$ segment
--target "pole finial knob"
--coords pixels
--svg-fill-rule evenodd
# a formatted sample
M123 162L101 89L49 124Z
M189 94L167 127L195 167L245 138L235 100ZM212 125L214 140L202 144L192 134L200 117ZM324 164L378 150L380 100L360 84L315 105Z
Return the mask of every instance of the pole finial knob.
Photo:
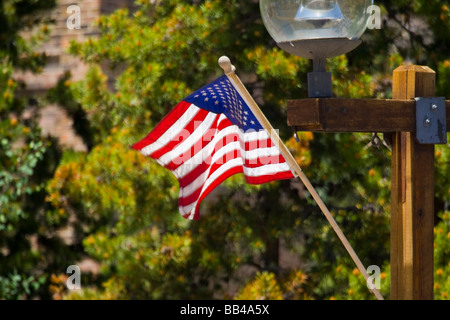
M220 67L224 70L225 74L227 74L235 71L235 67L231 64L231 60L227 56L223 56L219 58L218 62Z

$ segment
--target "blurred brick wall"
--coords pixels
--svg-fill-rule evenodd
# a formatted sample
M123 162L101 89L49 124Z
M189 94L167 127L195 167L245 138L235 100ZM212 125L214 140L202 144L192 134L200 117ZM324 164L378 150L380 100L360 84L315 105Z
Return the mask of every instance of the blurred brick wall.
M63 0L59 0L57 8L47 14L55 20L55 24L50 26L51 33L50 38L38 51L47 53L47 63L41 74L23 73L16 73L14 78L22 80L26 83L27 89L21 94L41 94L55 86L59 78L69 70L72 76L71 81L77 81L83 79L88 67L77 58L67 53L68 46L72 40L83 42L89 38L98 36L98 31L93 25L97 18L102 15L107 15L120 8L128 8L132 10L134 0L83 0L77 1ZM72 148L78 151L86 151L86 147L81 138L76 135L72 127L73 122L62 109L54 105L48 105L41 108L39 121L43 135L50 135L56 137L62 147L68 148ZM71 5L77 5L80 9L81 29L69 29L67 26L67 20L72 14L72 12L67 13L67 8Z
M71 71L72 81L82 80L87 70L87 66L78 59L66 53L71 39L82 43L90 37L96 37L99 33L92 25L101 14L108 14L120 8L131 7L134 0L85 0L77 1L59 0L58 6L54 11L47 13L57 22L50 26L51 32L50 39L38 51L47 53L47 63L41 74L17 73L13 77L24 81L27 86L26 92L19 92L23 95L42 94L54 87L58 80L66 71ZM56 105L41 106L38 113L40 126L44 136L50 135L56 138L61 148L70 148L77 151L86 152L87 148L81 138L75 132L73 128L73 121L62 108ZM76 221L75 214L71 214L67 226L56 232L67 245L75 242L74 225ZM67 13L67 9L71 4L80 6L81 29L67 29L67 20L72 13ZM99 263L89 258L84 258L76 263L83 273L88 272L95 274L99 273ZM22 116L25 118L34 116L34 108L30 107ZM34 235L30 240L35 242Z
M122 8L131 8L134 0L82 0L78 1L60 0L58 6L54 11L48 14L57 22L50 26L51 32L50 40L44 44L40 50L45 52L48 58L47 64L42 73L38 75L28 73L17 75L27 83L27 90L31 92L42 92L51 88L56 84L58 80L66 71L71 71L73 81L82 79L86 71L86 66L75 57L68 54L67 51L70 41L75 40L80 42L84 42L90 37L95 37L99 34L93 24L100 15L111 13L117 9ZM67 8L71 5L76 5L80 7L81 29L69 29L67 26L67 20L72 13L67 13Z

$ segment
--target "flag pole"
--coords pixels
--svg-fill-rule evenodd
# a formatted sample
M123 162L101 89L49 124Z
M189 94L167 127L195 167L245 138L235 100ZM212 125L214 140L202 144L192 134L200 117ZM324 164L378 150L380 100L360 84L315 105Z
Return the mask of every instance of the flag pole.
M365 268L328 209L305 174L270 123L260 109L239 78L235 73L236 68L231 63L230 58L223 56L218 61L219 65L224 71L234 86L245 100L256 117L263 127L267 130L269 135L273 140L275 144L279 145L280 150L294 174L298 176L312 196L339 238L366 281L367 283L369 276ZM379 300L384 300L377 288L374 285L371 290L377 298Z

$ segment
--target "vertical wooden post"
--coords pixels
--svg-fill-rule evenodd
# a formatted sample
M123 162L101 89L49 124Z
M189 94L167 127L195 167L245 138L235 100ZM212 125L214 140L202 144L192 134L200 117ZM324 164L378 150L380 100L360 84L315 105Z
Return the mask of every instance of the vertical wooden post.
M391 226L390 254L391 268L391 300L433 300L434 237L433 233L434 221L434 145L423 145L418 143L414 133L404 132L398 132L393 135L392 144ZM435 95L435 72L427 67L410 65L397 68L393 75L393 99L411 99L415 97L429 97Z

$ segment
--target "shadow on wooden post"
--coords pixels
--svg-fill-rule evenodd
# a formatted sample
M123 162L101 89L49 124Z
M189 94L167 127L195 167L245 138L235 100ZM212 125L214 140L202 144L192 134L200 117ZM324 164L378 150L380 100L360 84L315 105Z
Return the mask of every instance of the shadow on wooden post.
M434 145L426 145L418 143L413 132L397 132L392 135L392 166L391 199L391 238L390 242L391 280L391 291L390 296L392 300L433 300L434 237L433 233L434 217ZM393 99L412 99L416 97L431 97L435 95L435 72L427 67L410 65L397 68L393 74Z

